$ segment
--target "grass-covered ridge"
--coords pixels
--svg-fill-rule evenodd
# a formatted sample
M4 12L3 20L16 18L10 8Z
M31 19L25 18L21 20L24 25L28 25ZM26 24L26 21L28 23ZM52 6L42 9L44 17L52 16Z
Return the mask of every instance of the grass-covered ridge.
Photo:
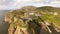
M55 24L60 26L60 8L58 8L47 6L43 6L45 7L38 7L35 11L37 12L35 13L40 13L41 14L41 18L49 23L57 23Z

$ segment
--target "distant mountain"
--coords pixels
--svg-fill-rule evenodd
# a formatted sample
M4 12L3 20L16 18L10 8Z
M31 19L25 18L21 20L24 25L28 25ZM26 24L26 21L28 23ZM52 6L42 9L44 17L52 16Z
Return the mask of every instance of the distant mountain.
M37 11L41 12L39 11L48 12L60 12L60 8L48 6L42 6L44 7L39 7L35 10Z
M33 6L25 6L21 8L21 10L26 12L30 12L34 11L37 7Z

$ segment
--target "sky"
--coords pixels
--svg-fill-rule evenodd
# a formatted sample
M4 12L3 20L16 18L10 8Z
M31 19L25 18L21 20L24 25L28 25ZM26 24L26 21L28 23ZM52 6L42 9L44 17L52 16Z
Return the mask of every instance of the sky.
M47 6L60 7L60 0L0 0L0 10L6 10L15 9L19 9L23 7L24 6L37 6L35 7Z

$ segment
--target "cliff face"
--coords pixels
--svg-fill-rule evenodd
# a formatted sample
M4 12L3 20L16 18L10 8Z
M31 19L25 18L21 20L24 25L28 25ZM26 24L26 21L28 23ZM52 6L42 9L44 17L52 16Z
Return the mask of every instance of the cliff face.
M59 22L60 18L60 11L59 13L60 9L59 11L60 8L56 8L45 6L47 7L43 7L37 8L38 7L33 7L27 6L29 7L24 7L19 10L14 10L10 12L7 13L5 17L5 23L6 21L9 25L8 34L40 34L42 32L40 32L42 28L43 31L47 31L51 33L52 33L52 30L50 29L51 25L57 32L60 32L60 27L59 29L60 25L59 26L60 22L59 24L60 20ZM32 13L32 11L33 11L33 12Z

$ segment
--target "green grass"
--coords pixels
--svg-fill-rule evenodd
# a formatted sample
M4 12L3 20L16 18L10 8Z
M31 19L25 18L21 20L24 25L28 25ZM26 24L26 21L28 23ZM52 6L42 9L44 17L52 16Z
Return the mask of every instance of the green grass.
M45 14L44 14L40 16L41 18L49 23L54 23L58 25L60 25L60 15L55 16L52 14L47 14L49 13Z

